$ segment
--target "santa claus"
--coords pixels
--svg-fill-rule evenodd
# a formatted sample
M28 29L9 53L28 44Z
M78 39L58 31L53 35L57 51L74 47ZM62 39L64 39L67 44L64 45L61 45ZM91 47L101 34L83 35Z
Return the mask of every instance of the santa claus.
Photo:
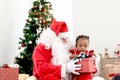
M80 70L81 69L81 65L79 64L74 64L79 60L73 60L75 61L71 60L70 62L69 55L70 55L69 50L72 46L72 42L70 40L68 33L68 28L65 22L60 22L59 20L59 22L54 19L53 19L52 23L48 29L47 29L41 34L40 43L35 47L32 58L33 60L34 65L33 70L34 80L70 80L68 75L71 73L79 75L80 74L76 72L76 70ZM30 80L29 78L28 80Z

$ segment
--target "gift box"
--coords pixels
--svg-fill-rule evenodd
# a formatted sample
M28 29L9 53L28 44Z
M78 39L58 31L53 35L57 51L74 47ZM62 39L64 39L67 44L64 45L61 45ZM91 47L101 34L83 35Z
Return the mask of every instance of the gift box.
M18 68L0 68L0 80L18 80L18 75L19 73Z
M95 60L92 58L83 58L79 60L80 61L76 63L79 64L81 64L81 70L77 70L77 72L83 73L96 72Z
M106 79L108 80L112 80L112 79L115 75L120 74L120 64L106 64L105 67Z
M114 65L112 64L106 64L105 67L105 72L106 76L105 74L107 80L112 80L113 76L117 73L115 71L117 70L114 70Z
M29 76L29 74L19 74L19 80L26 80Z

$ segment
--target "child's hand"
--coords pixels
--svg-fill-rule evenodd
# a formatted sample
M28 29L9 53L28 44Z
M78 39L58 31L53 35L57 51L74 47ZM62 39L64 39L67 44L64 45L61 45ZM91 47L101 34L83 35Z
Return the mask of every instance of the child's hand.
M76 54L72 54L71 56L70 54L70 59L76 58L78 55Z

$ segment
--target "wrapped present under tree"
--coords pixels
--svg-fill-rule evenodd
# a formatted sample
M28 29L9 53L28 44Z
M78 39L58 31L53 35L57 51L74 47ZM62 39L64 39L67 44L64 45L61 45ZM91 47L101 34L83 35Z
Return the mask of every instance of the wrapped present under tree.
M18 68L0 68L0 80L18 80L19 71Z

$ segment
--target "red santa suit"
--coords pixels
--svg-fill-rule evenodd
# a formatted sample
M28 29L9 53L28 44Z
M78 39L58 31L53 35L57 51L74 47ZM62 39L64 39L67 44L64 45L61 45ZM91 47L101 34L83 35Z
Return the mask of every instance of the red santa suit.
M64 33L64 36L68 36L66 35L68 31L68 30L67 26L65 22L57 22L54 18L51 25L51 26L41 34L41 39L39 44L35 47L32 58L33 60L34 65L33 70L33 75L39 80L70 80L67 78L66 69L66 64L69 60L68 55L69 57L69 50L64 49L64 45L63 45L61 40L60 39L59 37L58 39L58 35L63 36Z

